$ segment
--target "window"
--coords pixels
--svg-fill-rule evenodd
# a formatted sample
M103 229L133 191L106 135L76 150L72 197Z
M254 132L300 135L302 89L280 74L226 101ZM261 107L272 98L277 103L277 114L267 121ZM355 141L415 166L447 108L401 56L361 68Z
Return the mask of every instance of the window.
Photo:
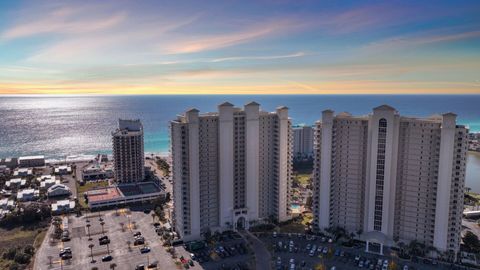
M379 120L378 138L377 145L377 161L376 184L375 201L374 224L374 230L381 231L382 223L383 194L384 179L385 159L386 138L387 130L387 120L383 118Z

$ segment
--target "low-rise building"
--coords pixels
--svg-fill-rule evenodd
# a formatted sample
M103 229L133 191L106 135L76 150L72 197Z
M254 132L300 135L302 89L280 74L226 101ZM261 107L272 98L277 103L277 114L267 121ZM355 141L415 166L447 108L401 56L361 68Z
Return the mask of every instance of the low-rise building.
M29 168L17 168L19 169L15 169L13 175L15 177L20 177L33 176L33 170Z
M4 199L0 199L0 209L3 210L11 210L15 209L15 201L11 199L5 198Z
M61 184L56 184L48 188L47 192L47 196L50 197L63 196L67 196L71 194L71 192L69 188L65 185Z
M10 168L9 168L5 165L0 165L0 176L9 175L10 173Z
M0 165L4 165L8 168L12 170L13 169L17 167L17 162L18 162L17 158L3 158L5 159L0 159Z
M40 182L40 189L43 191L49 190L48 189L56 184L60 184L60 180L58 180L54 177L43 180L43 181Z
M20 190L17 194L17 200L20 201L30 201L38 199L40 194L39 190L33 189L23 189L25 190Z
M45 166L45 158L43 155L39 155L37 156L27 156L19 157L18 160L18 166L22 168L33 167L40 167Z
M14 178L5 182L5 188L8 189L15 189L22 188L26 186L26 179L18 178Z
M157 199L158 198L165 195L165 191L153 182L140 182L138 183L133 183L110 186L96 189L87 192L88 204L91 209L120 205L139 202L144 202Z
M71 166L65 165L61 165L63 166L56 166L54 170L55 174L59 175L63 175L70 174L72 173L72 169Z
M73 211L75 207L75 201L66 199L68 200L62 200L56 201L56 202L51 204L52 213L54 214L58 214L67 213Z
M114 174L113 170L113 166L106 164L92 164L82 170L82 179L86 181L105 179L113 178Z

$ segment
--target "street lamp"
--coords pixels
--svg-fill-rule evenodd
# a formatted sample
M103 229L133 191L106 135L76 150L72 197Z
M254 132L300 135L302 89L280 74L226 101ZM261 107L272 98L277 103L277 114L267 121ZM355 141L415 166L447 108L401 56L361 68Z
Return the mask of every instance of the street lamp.
M90 244L89 247L91 251L91 263L94 263L95 262L93 258L93 250L94 244Z

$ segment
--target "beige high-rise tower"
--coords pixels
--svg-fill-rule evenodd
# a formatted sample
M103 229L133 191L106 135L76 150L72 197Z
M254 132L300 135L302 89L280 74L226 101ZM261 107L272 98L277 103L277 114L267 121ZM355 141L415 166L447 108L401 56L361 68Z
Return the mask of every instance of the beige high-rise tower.
M394 108L384 105L373 109L373 114L358 117L345 113L334 115L333 111L328 110L323 112L321 121L317 121L315 139L314 210L315 215L314 224L316 229L323 230L329 227L340 227L354 233L362 232L361 239L374 242L380 240L380 244L393 245L400 242L407 244L413 239L444 252L454 253L459 252L467 144L468 128L456 124L456 114L450 113L424 118L415 118L400 116Z
M115 180L119 183L128 183L143 181L145 176L144 165L144 148L143 127L140 120L127 120L119 119L119 125L117 130L112 133L114 167Z
M289 199L291 171L292 147L291 123L288 114L288 108L280 107L274 112L261 111L259 103L251 102L240 108L236 108L231 104L226 102L218 106L218 112L201 114L195 109L189 110L171 122L171 141L174 211L174 226L180 237L186 240L200 238L202 233L209 231L242 228L247 228L252 224L273 219L281 222L289 219Z

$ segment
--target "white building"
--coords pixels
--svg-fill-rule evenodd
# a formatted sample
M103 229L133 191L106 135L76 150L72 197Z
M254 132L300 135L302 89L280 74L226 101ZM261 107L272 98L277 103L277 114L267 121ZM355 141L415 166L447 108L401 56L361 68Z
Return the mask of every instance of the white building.
M304 158L308 158L313 156L313 150L314 132L312 126L294 126L293 129L293 152L294 158L300 159Z
M26 186L26 179L17 178L13 178L5 182L5 188L8 189L15 189L22 188Z
M36 156L27 156L19 157L18 159L18 163L19 167L23 168L30 167L40 167L45 166L45 158L43 155L40 155Z
M61 184L55 184L51 186L50 186L47 191L47 196L50 197L63 196L67 196L71 194L71 192L69 188L65 185Z
M140 182L145 179L144 164L144 148L143 127L140 120L125 120L119 119L119 126L117 130L112 133L113 148L114 168L115 178L118 183Z
M171 122L171 144L174 209L174 227L181 238L187 240L200 238L202 233L208 230L220 230L244 227L260 222L270 220L284 221L290 219L289 206L289 196L291 179L292 141L291 126L287 107L280 107L274 112L261 111L259 104L252 102L245 105L243 109L234 107L231 103L226 102L218 106L219 112L202 114L197 109L191 109Z
M49 175L42 175L41 177L37 177L37 181L39 181L40 185L40 189L43 191L45 191L52 186L60 183L60 180L57 180L55 176Z
M67 213L74 210L75 206L75 201L71 201L67 199L68 200L62 200L56 201L56 202L51 204L52 213L55 214Z
M323 112L321 121L317 122L315 141L314 199L315 227L321 231L329 227L341 227L352 233L362 232L361 239L375 242L366 248L382 253L382 244L392 245L396 242L408 243L415 240L444 252L455 253L459 251L462 213L468 131L464 126L456 125L456 115L451 113L425 118L413 118L400 116L394 108L384 105L375 108L369 116L355 117L343 112L335 116L333 111L327 110Z
M33 174L33 170L29 168L19 168L14 170L13 176L17 177L21 177L32 176Z
M26 189L18 191L17 196L17 200L20 201L30 201L38 199L40 194L39 190L33 189Z
M0 199L0 209L5 210L11 211L11 210L15 209L15 201L7 198L3 198L5 199Z
M72 169L71 166L65 165L61 165L63 166L56 166L54 170L55 174L60 175L64 175L72 173Z

